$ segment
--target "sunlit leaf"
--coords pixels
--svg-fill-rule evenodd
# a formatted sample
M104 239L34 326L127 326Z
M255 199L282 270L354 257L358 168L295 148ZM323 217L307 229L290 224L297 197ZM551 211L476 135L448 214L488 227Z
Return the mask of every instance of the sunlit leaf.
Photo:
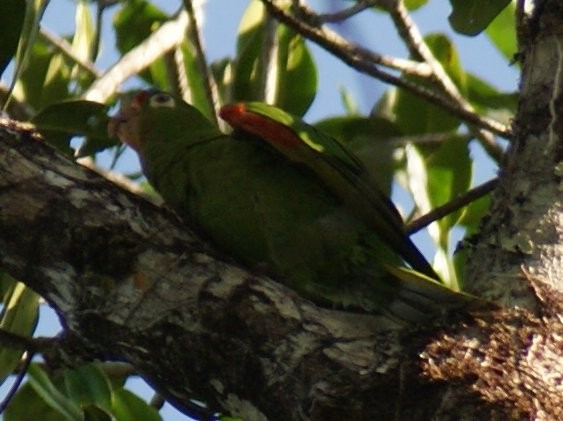
M72 42L72 48L75 55L83 61L89 61L92 56L96 34L95 26L91 15L88 1L84 0L80 0L77 4L75 18L75 24L76 30ZM72 70L72 79L82 81L84 72L81 72L80 66L75 65ZM86 82L91 79L90 74L89 77L85 78Z
M278 91L276 105L283 109L296 115L301 116L306 112L313 100L316 94L317 84L317 72L314 60L302 37L284 26L278 28L279 45L278 50L278 65L279 69L278 76L277 93Z
M496 17L487 27L485 31L486 34L492 42L508 61L512 62L517 51L516 26L516 6L514 1L511 1Z
M467 97L476 108L480 110L485 111L492 109L503 110L509 115L511 116L515 115L518 98L518 93L514 92L508 93L500 92L493 86L473 75L467 72L467 85Z
M405 3L405 7L409 10L415 10L423 6L428 3L428 0L405 0L404 3Z
M56 52L53 47L41 39L39 39L33 44L32 53L29 58L28 64L22 72L19 78L14 91L14 95L20 102L24 102L28 104L36 110L40 109L54 102L62 100L68 97L68 87L70 79L70 72L71 68L69 64L60 53Z
M410 145L405 150L406 154L406 174L407 186L420 213L425 214L438 204L443 204L442 200L448 200L463 184L464 179L472 174L469 170L469 174L461 174L466 168L459 167L460 175L445 162L448 156L452 157L452 152L459 148L455 143L460 140L453 138L448 145L442 146L443 151L435 156L432 164L428 162L415 146ZM457 290L458 284L455 271L448 259L450 229L456 216L442 219L429 225L428 231L437 248L434 261L435 268L447 285ZM439 185L441 180L444 186ZM463 162L463 156L459 159ZM464 142L459 142L466 146Z
M267 73L276 75L276 96L275 105L295 115L302 116L308 108L315 96L317 87L317 77L316 68L312 57L303 39L285 26L278 26L275 35L277 48L274 60L267 62L263 49L264 35L264 26L267 18L262 3L258 1L252 1L247 9L239 27L239 36L237 42L237 54L234 68L233 81L232 101L264 101L263 80L267 65L272 65L275 69L267 69Z
M390 112L395 118L396 123L407 134L422 134L451 131L459 126L460 120L446 112L442 109L411 93L404 90L398 90L392 95L386 97L387 107L391 106ZM457 51L449 38L442 34L431 34L424 38L446 72L461 90L465 92L466 78L461 65ZM427 83L415 78L409 77L409 79L430 89L436 89ZM381 109L380 104L376 107Z
M116 36L116 45L119 51L123 54L127 52L138 45L156 30L160 25L169 20L169 16L163 12L152 3L144 0L131 0L124 3L114 16L113 24ZM167 89L166 68L165 64L162 59L159 59L147 69L139 74L147 83Z
M154 407L151 406L146 402L126 389L116 389L113 394L113 408L112 413L118 421L140 420L147 421L160 421L161 417Z
M468 140L453 135L451 138L442 143L438 149L428 157L426 161L427 165L428 183L428 192L431 206L434 207L445 204L460 194L468 190L471 182L472 174L472 161L469 155ZM455 225L459 218L461 211L457 211L439 220L438 223L441 227L442 235L447 235L449 229ZM447 237L440 240L445 247L447 244Z
M352 115L360 115L359 107L355 99L349 89L348 90L345 86L341 86L339 90L341 99L347 114Z
M135 47L150 35L158 26L170 18L157 7L145 0L129 0L122 5L121 9L118 10L114 16L113 23L116 35L116 46L122 54L127 52Z
M486 195L472 202L467 206L463 210L461 215L458 221L458 224L464 226L468 235L470 235L476 232L482 219L487 213L489 209L490 203L490 195Z
M62 421L61 413L57 411L47 404L45 400L43 400L29 383L27 383L20 387L3 414L3 421L41 420L42 421Z
M109 412L112 406L111 399L111 390L110 383L101 370L95 364L88 364L72 370L66 370L64 374L64 382L67 394L75 403L81 407L90 404L100 407Z
M0 281L5 292L2 298L3 311L1 312L0 325L1 330L28 337L32 336L36 326L38 314L39 300L38 295L28 288L22 283L18 282L5 273L0 273ZM0 384L2 384L10 374L12 374L19 363L23 354L23 350L14 349L6 347L0 347Z
M33 45L36 41L39 30L40 21L49 2L49 0L29 0L24 3L26 3L24 19L15 59L15 68L13 78L9 90L11 92L15 86L15 84L21 74L28 66L28 60L32 54Z
M455 31L467 35L473 36L478 34L485 29L496 16L509 4L511 0L450 0L452 7L452 12L449 17L450 24Z
M210 103L205 87L205 81L204 76L200 70L198 64L196 57L195 48L191 45L187 45L184 43L181 47L182 54L184 59L184 65L191 98L191 104L197 108L210 119L214 118L215 111L212 103Z
M35 391L47 404L49 406L55 410L63 417L68 420L82 420L82 414L80 408L69 398L62 393L52 382L47 373L40 368L37 364L31 364L28 373L29 382Z

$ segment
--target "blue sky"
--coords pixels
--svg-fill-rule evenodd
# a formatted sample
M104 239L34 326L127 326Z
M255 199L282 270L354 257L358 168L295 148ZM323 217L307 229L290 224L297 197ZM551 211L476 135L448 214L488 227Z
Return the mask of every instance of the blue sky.
M515 90L517 82L517 72L491 45L486 37L469 38L456 35L448 26L449 2L442 0L431 0L429 6L413 14L423 33L441 31L452 37L458 48L462 62L468 70L503 90ZM312 121L343 112L340 96L340 88L346 87L359 104L361 110L367 113L386 87L377 81L363 76L336 60L315 45L310 46L317 60L319 75L319 88L317 97L306 117ZM204 39L209 62L234 53L238 23L248 0L207 0ZM389 19L383 14L363 13L345 26L334 26L336 30L347 36L351 36L359 43L373 48L380 52L406 57L405 50L398 41L395 31ZM74 4L72 0L52 0L42 21L46 27L59 34L72 33L74 26ZM111 36L105 35L102 40L101 71L111 65L118 58ZM480 151L474 151L478 163L475 178L480 181L490 178L494 173L495 169ZM52 311L45 310L37 334L48 335L55 333L59 326ZM308 3L327 10L336 5L340 7L349 6L350 1L332 0L315 0ZM186 420L184 416L167 405L161 413L165 420ZM141 380L135 380L129 384L134 391L148 397L153 394ZM179 7L181 0L161 0L156 3L166 10L173 11ZM129 170L137 165L136 157L129 153L119 168ZM407 196L398 191L393 198L400 202ZM107 16L104 23L106 30L110 29L111 17ZM424 237L418 239L420 246L426 249Z

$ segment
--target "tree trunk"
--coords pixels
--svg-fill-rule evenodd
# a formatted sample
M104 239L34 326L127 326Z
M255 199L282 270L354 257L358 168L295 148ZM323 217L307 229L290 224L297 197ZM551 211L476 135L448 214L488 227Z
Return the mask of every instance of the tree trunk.
M563 419L563 225L561 197L563 138L563 14L557 1L546 1L541 12L529 20L524 34L530 42L523 52L522 96L515 126L515 139L504 167L490 216L476 241L469 265L472 291L499 303L428 326L401 326L375 315L350 314L317 307L276 282L238 267L198 238L175 215L117 187L99 175L75 164L40 141L32 132L5 120L0 127L0 266L38 292L55 308L65 327L57 347L46 356L66 364L73 360L97 358L128 361L167 399L187 414L194 410L192 397L207 402L211 408L250 420L488 419L525 418Z
M504 304L535 308L535 303L526 283L521 281L522 268L559 291L563 291L563 204L562 200L563 156L563 31L563 3L551 0L537 6L536 14L525 20L519 30L522 38L520 55L522 70L519 107L513 126L514 137L500 174L500 182L491 207L490 218L483 223L469 267L469 272L473 277L472 289Z

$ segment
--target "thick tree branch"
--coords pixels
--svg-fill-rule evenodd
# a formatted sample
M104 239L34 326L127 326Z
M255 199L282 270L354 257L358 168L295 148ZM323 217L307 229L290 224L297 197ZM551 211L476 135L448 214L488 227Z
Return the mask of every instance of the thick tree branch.
M486 399L484 390L473 388L475 377L492 375L485 366L481 372L456 372L456 381L450 388L456 399L442 395L448 378L441 366L450 362L446 338L456 334L456 346L490 344L503 320L510 317L517 326L529 325L536 337L549 339L548 324L526 312L493 309L459 324L455 322L443 332L435 327L399 327L381 317L346 313L318 308L277 283L241 269L221 258L187 229L174 215L116 187L92 171L74 164L43 143L34 140L31 133L8 124L0 129L0 266L42 295L64 320L66 349L74 349L74 354L128 361L167 399L186 412L190 410L189 398L198 398L223 411L254 420L275 419L424 419L465 415L473 420L505 415L523 395L533 406L515 413L525 416L540 410L552 413L548 402L532 390L523 390L500 401ZM506 335L503 350L491 347L490 359L506 348L514 351L515 358L529 358L530 345ZM518 366L494 375L517 375ZM420 376L422 365L429 375ZM562 352L555 341L554 352ZM439 382L431 382L434 372Z
M501 171L499 187L493 196L490 217L485 220L479 237L484 241L477 241L470 273L474 281L470 282L471 287L480 290L486 283L488 292L497 299L522 305L529 305L519 283L507 283L507 279L518 274L520 269L517 262L544 282L563 292L563 207L562 192L563 144L563 49L563 4L555 0L547 0L531 10L538 21L529 20L530 28L524 31L529 35L528 43L521 47L522 67L519 108L514 124L515 137ZM498 273L494 282L483 276L483 271ZM498 251L491 254L491 247ZM504 287L509 284L511 292ZM493 285L501 285L496 289Z

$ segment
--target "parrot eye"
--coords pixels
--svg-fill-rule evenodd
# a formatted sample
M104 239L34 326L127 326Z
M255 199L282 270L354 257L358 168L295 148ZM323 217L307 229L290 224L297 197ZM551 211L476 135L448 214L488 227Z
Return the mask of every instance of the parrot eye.
M160 93L153 95L150 99L150 106L155 107L167 107L171 108L175 107L175 101L173 97L165 93Z

